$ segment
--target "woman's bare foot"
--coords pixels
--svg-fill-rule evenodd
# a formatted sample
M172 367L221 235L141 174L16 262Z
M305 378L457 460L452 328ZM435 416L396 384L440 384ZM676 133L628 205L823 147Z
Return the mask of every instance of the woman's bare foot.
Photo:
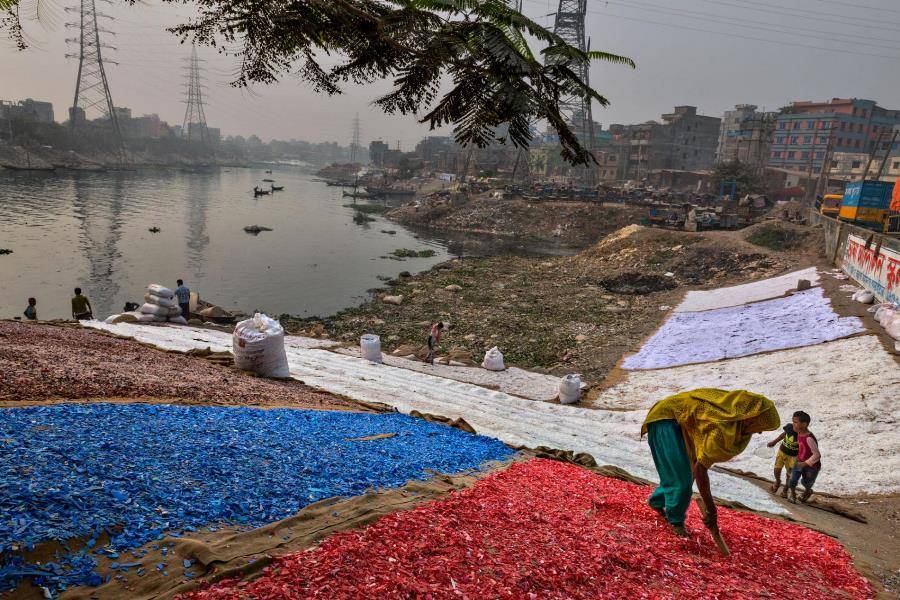
M770 493L775 494L777 493L780 487L780 482L774 482L769 488Z

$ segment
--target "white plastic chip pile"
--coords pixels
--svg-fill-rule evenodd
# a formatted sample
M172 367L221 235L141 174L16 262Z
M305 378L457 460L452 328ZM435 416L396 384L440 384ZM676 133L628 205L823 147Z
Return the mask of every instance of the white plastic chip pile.
M638 477L655 481L656 473L646 441L638 438L643 412L602 411L527 400L478 386L351 357L320 349L295 348L286 348L291 376L311 386L362 401L384 403L407 413L413 410L454 418L462 417L481 434L494 437L514 446L543 446L592 454L598 463L617 466ZM752 509L782 514L786 512L763 490L736 477L713 472L716 496L739 502ZM162 348L182 349L186 346L207 347L205 341L192 338L190 328L174 328L164 336L158 336L154 344ZM102 329L131 336L136 330L164 328L104 324Z
M809 281L814 286L818 284L819 278L818 271L814 266L771 278L735 286L702 291L689 291L680 305L676 307L675 312L686 312L703 311L740 305L779 297L791 290L796 288L799 280L804 279Z

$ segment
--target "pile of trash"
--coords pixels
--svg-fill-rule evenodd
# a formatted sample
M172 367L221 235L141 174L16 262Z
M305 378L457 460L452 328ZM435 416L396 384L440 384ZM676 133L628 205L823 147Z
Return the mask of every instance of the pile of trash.
M171 289L155 283L147 286L144 302L137 310L109 316L104 322L109 324L126 323L163 323L167 322L182 325L188 324L182 313L174 293Z
M719 526L733 553L725 560L719 555L694 506L688 513L689 539L679 538L645 502L652 488L600 476L579 466L542 459L516 463L443 500L426 503L411 510L391 513L365 529L338 533L312 549L276 558L261 576L250 581L230 580L182 596L191 600L220 600L285 597L285 590L301 590L303 597L361 598L372 597L605 599L609 598L713 598L748 599L783 596L784 582L800 579L816 598L849 600L873 597L872 587L852 566L851 558L835 539L801 526L719 507Z

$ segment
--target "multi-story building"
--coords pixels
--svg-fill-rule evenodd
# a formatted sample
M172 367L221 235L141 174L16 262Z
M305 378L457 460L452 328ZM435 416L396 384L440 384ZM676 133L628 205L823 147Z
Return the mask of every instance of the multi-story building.
M900 152L895 150L886 157L882 154L873 158L869 154L838 152L833 154L830 170L828 174L830 180L853 181L862 179L868 165L869 170L867 179L875 179L880 169L881 171L880 180L894 182L900 177Z
M369 150L369 156L372 163L378 167L385 167L385 159L390 146L386 142L379 140L370 141Z
M628 126L614 125L609 128L614 138L627 139L630 147L625 171L627 179L644 180L654 171L670 170L701 171L711 169L715 161L721 119L697 114L696 106L677 106L672 113L662 115L663 123L654 121Z
M776 124L777 113L757 111L757 105L747 104L740 104L735 106L735 110L725 112L721 123L716 153L716 163L737 161L762 167L767 163L771 149L771 144Z
M18 119L30 121L45 122L49 123L54 122L54 115L53 106L51 102L38 101L30 98L16 102L10 101L0 101L0 118L5 119Z
M668 127L672 127L672 144L670 154L670 169L690 171L710 170L715 163L716 151L721 119L697 114L697 108L693 106L676 106L673 113L662 115L662 119Z
M900 111L884 109L871 100L835 98L827 102L795 102L784 108L778 117L769 159L769 166L800 172L820 173L829 147L833 153L847 153L868 154L875 150L878 143L889 143L889 136L900 122Z

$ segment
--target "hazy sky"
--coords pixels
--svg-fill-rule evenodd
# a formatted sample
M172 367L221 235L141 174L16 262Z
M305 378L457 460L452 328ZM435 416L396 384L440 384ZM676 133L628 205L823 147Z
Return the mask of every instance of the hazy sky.
M774 110L794 99L870 98L889 108L900 108L900 3L893 0L637 0L588 1L587 31L595 48L631 56L638 69L596 63L591 70L592 85L612 102L608 109L594 108L595 119L604 124L640 122L656 118L676 105L697 105L701 113L717 116L737 103L751 103ZM227 134L257 134L264 138L331 140L349 143L352 115L360 113L363 142L382 138L409 150L428 130L410 117L387 117L368 104L388 85L348 89L344 96L319 96L294 77L247 93L227 86L236 61L201 48L207 88L207 122ZM156 0L131 7L117 0L113 6L97 3L117 20L106 25L118 34L103 40L118 48L107 56L120 64L107 67L115 105L130 107L135 115L156 113L173 125L182 123L183 61L190 51L163 29L190 14L190 7L162 5ZM58 8L45 18L48 27L29 26L34 46L22 54L6 43L0 45L0 99L34 98L52 101L59 121L72 101L77 62L66 58L66 38L77 34L63 25L78 15ZM525 0L524 13L549 26L558 2L552 0Z

